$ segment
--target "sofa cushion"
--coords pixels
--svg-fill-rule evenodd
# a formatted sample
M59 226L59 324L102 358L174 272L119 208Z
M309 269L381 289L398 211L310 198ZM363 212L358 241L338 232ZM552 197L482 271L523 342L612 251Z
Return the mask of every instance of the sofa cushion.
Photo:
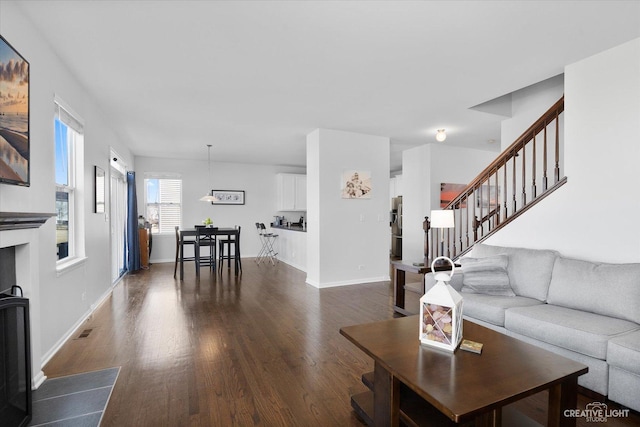
M516 296L511 288L507 271L508 262L509 260L508 255L503 254L494 256L479 258L465 257L459 260L462 268L463 276L462 292L504 296Z
M573 259L558 257L554 266L547 302L553 304L627 320L640 324L640 264L615 264L597 263Z
M633 373L640 376L640 330L635 332L617 337L612 339L608 342L607 357L607 362L611 365Z
M546 300L553 267L555 260L558 255L557 251L494 246L483 244L476 244L471 252L469 256L478 258L501 254L506 254L510 257L507 269L511 287L516 295L532 298L542 301Z
M457 291L460 292L462 288L463 284L463 275L460 268L456 268L454 274L447 283ZM426 292L432 288L437 282L434 277L434 273L431 272L424 275L424 291Z
M515 307L521 307L542 304L544 304L536 299L514 296L515 297L501 296L495 296L491 295L461 292L463 299L463 315L489 323L503 328L505 319L505 310Z
M602 360L606 360L607 344L610 339L639 329L640 325L624 320L548 304L541 304L536 306L512 308L505 311L505 329L550 344Z

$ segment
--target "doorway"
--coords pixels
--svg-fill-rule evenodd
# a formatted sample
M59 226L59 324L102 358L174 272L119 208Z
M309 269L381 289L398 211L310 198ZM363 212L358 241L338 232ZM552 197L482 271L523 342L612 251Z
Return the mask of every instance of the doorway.
M126 167L118 155L112 149L110 163L110 205L111 227L110 231L111 235L111 278L112 284L116 283L122 276L125 272L126 240L126 220L127 198L127 186L125 177L126 171Z

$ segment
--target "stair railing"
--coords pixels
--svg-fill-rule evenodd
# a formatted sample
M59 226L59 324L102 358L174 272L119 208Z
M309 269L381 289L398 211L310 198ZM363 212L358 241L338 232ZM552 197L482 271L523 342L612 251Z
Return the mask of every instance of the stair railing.
M454 209L455 228L432 231L429 247L425 249L431 259L441 255L456 259L469 251L475 243L479 243L516 218L566 182L566 177L561 177L561 169L563 154L564 97L562 97L515 141L507 148L486 168L455 198L444 209ZM430 228L428 218L425 222L425 232Z

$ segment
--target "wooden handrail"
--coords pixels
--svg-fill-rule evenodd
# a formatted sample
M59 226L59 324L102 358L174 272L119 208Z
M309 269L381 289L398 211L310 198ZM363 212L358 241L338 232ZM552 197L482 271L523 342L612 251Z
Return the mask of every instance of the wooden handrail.
M497 158L470 182L467 188L476 187L483 179L487 175L487 171L492 170L497 168L512 158L513 154L522 149L528 140L541 131L545 129L549 121L553 121L557 119L558 115L564 111L564 95L546 112L517 139L500 154ZM452 200L444 209L447 209L455 205L455 201L464 193L464 189L460 195Z
M560 124L564 110L564 95L509 146L490 164L470 182L468 186L443 209L454 209L455 227L445 232L444 253L458 257L469 251L475 243L484 240L566 182L566 178L560 178L561 129ZM548 178L548 164L553 166L553 184L549 187ZM440 255L437 244L433 244L434 238L432 232L432 255ZM549 135L553 133L553 141L549 141ZM554 145L552 149L548 149L550 144Z

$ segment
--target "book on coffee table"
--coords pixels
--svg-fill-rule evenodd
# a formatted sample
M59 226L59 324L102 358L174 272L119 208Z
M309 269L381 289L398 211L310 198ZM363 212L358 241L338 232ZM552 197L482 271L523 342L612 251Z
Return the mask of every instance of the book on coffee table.
M461 349L464 350L479 354L481 354L483 345L482 343L477 342L469 340L463 339L463 340L460 346Z

